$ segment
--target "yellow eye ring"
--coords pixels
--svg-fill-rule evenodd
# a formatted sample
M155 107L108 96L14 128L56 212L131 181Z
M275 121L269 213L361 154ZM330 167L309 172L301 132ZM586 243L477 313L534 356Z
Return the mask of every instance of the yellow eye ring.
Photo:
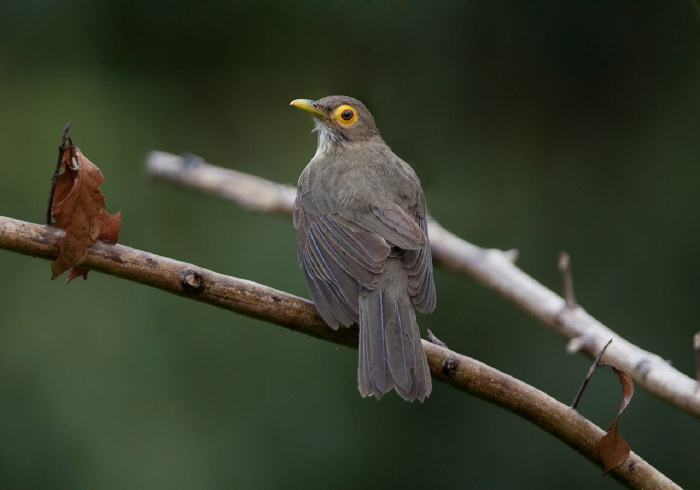
M357 119L357 112L352 106L348 105L341 105L333 111L336 120L342 125L349 126L355 123Z

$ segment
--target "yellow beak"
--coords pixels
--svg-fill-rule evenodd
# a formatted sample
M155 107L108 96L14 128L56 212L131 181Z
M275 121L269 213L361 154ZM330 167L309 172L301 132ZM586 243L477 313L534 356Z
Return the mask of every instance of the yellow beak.
M307 99L296 99L291 102L290 105L300 109L310 114L315 117L323 119L327 119L330 117L328 115L319 109L315 101Z

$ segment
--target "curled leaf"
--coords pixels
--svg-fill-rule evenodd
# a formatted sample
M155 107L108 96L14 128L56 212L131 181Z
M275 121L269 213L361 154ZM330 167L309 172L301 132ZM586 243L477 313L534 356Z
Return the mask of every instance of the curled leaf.
M118 240L119 229L121 220L121 211L111 215L108 214L102 209L103 216L98 239L105 241L117 242ZM87 280L88 269L75 266L70 269L66 284L78 277L83 277L84 280Z
M105 210L105 198L98 188L105 180L99 168L83 155L79 148L72 145L62 145L59 151L58 175L51 190L50 216L53 220L52 225L65 230L65 235L59 244L59 255L51 265L53 279L70 268L68 282L78 276L87 277L87 270L77 267L87 258L88 250L98 239L117 241L121 214L109 215Z
M609 367L618 375L622 389L622 400L618 413L609 426L605 435L599 440L597 445L598 453L604 468L603 475L623 464L629 456L630 452L630 446L618 430L618 422L620 416L629 404L634 393L634 384L631 377L625 372L614 365L600 362L608 346L612 343L612 338L605 345L598 354L588 371L586 376L571 406L575 410L591 378L594 371L599 367Z
M617 417L619 417L629 404L634 393L634 384L632 378L625 372L618 368L614 365L610 364L611 369L617 374L620 380L621 385L623 392L623 397L619 411Z
M598 444L598 452L604 467L604 475L621 465L626 461L629 456L631 450L629 445L624 438L618 431L618 415L608 428L607 432L600 440Z
M629 456L631 448L624 438L618 431L618 424L619 418L629 404L634 393L634 383L629 375L614 365L607 364L619 377L623 393L622 401L617 415L609 426L605 435L601 439L598 444L598 452L604 467L604 475L621 465L626 461Z

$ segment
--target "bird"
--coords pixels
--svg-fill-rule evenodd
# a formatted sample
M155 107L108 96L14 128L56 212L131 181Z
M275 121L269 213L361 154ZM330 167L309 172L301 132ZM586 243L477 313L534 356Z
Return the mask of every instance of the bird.
M362 397L373 396L378 400L393 388L405 401L424 400L432 390L431 374L422 345L415 312L430 313L435 309L436 299L431 252L426 219L426 202L419 178L411 167L392 152L379 133L374 118L362 102L352 97L336 95L315 100L295 99L290 104L313 116L318 139L316 153L300 175L293 211L293 221L297 235L298 257L310 294L321 317L333 329L359 324L358 388Z

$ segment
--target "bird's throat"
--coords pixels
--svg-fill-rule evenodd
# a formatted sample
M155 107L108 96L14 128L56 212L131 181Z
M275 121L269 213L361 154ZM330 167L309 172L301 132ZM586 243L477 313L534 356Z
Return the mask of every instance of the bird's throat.
M342 144L337 137L322 121L316 120L315 123L315 130L318 134L318 139L317 150L313 158L320 158L338 151L342 146Z

